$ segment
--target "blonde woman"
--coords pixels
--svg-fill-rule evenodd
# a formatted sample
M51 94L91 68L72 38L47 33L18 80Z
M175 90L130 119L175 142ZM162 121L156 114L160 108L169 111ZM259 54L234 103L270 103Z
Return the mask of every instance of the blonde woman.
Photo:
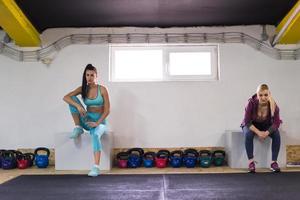
M272 160L270 168L273 172L281 172L277 162L277 158L279 153L281 140L280 135L278 128L282 122L279 115L279 108L271 96L271 94L268 85L262 84L258 86L256 93L249 99L247 104L245 108L245 112L243 121L241 126L245 135L245 144L247 155L249 162L249 172L255 173L255 165L253 153L253 142L254 136L260 137L258 138L262 140L268 137L272 137Z

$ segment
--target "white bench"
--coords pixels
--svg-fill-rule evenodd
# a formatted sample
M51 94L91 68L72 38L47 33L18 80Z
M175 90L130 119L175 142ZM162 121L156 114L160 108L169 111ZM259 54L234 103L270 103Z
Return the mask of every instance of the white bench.
M242 131L237 131L229 130L225 132L226 143L225 141L225 148L227 155L227 159L229 167L234 168L248 168L248 159L246 154L245 143L245 137ZM256 135L254 138L254 160L257 161L256 166L258 168L269 168L270 166L272 152L271 151L271 146L272 140L270 137L266 138L263 142L259 140ZM281 145L280 150L277 161L280 167L286 167L286 157L285 138L281 131Z
M78 137L78 138L74 140L69 138L70 132L59 133L55 134L55 170L90 170L94 163L94 159L91 139L90 134L86 132ZM102 135L101 140L102 147L100 163L100 170L111 170L112 166L112 161L113 161L112 157L113 141L113 132L109 131L108 133Z

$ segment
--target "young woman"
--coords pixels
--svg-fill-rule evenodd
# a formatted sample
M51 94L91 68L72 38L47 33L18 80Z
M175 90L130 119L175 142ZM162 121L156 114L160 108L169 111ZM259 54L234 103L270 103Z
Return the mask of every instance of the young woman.
M91 170L88 174L88 176L98 176L100 172L99 167L101 151L101 137L107 130L106 118L110 111L110 107L109 96L107 90L104 86L97 84L97 71L95 67L90 64L88 64L85 69L83 74L82 81L82 85L73 91L65 95L63 99L65 102L69 104L70 111L72 115L75 126L71 135L70 134L70 138L74 139L84 132L84 129L90 131L92 142L94 154L94 165ZM86 106L86 110L77 97L80 93L83 101Z
M262 84L258 86L256 94L249 99L247 104L245 110L244 118L241 126L245 135L245 144L248 160L249 158L249 172L255 173L255 165L253 153L253 140L255 135L259 137L259 139L263 140L268 136L272 138L272 160L270 169L275 172L281 172L277 162L277 158L279 153L281 140L280 138L280 134L278 129L282 121L281 120L279 114L279 108L271 96L269 88L266 84Z

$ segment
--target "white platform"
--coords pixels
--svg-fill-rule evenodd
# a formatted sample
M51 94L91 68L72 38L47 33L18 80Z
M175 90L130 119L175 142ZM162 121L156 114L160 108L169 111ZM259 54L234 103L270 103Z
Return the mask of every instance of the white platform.
M225 148L227 156L228 165L232 168L248 168L248 159L246 154L245 143L245 137L242 131L234 131L230 130L226 132L226 141ZM270 137L266 138L262 143L255 135L254 140L254 160L257 161L256 166L258 168L269 168L270 166L272 152L271 151L271 146L272 140ZM280 150L277 161L280 167L286 167L286 157L285 138L283 134L281 134L281 145Z
M55 134L55 170L90 170L93 165L94 161L92 145L90 134L86 132L74 140L69 138L70 132L65 132L63 133L59 133ZM101 138L102 147L100 163L100 170L109 170L112 168L112 164L113 158L112 160L113 138L113 132L109 131L107 134L103 134Z

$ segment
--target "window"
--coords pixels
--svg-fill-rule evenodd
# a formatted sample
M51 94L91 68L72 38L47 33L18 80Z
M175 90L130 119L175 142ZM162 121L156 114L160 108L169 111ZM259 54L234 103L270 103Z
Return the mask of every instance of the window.
M218 46L216 45L201 46L197 45L191 45L187 46L179 45L155 46L126 46L110 45L110 81L158 81L181 80L218 80Z

